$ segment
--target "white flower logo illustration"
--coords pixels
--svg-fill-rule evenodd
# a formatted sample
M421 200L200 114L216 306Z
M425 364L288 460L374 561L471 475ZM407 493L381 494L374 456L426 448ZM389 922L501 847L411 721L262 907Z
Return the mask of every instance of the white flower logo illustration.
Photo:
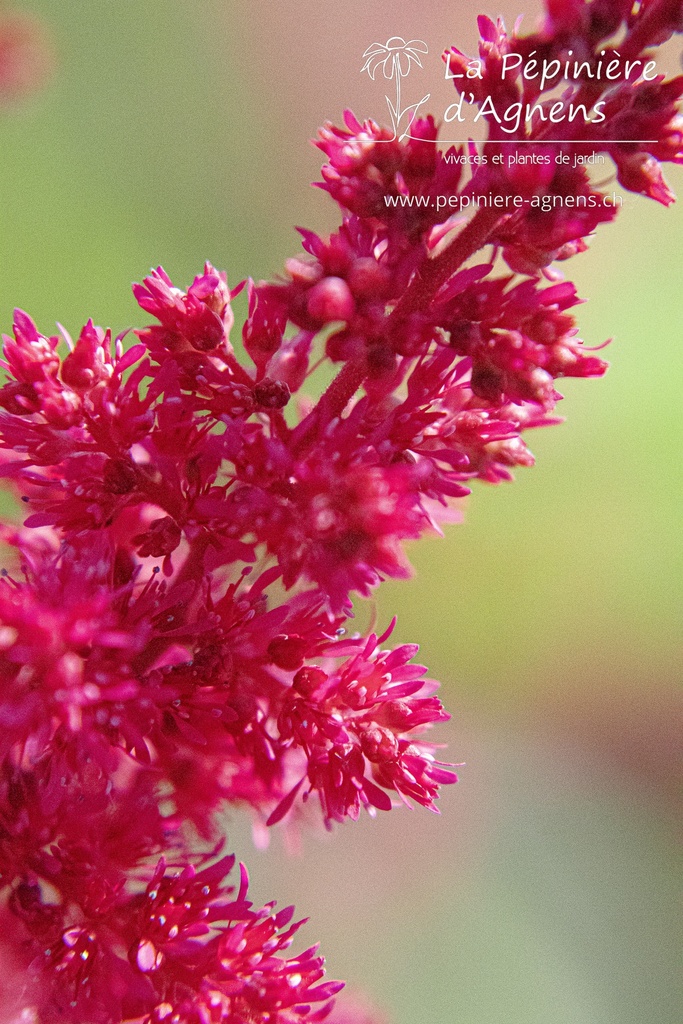
M394 138L399 138L399 128L404 117L408 114L408 123L400 138L402 139L409 135L411 126L419 108L430 98L430 94L426 95L417 103L401 108L401 80L409 75L413 62L422 68L420 56L428 53L427 44L422 40L414 39L407 42L401 37L395 36L388 39L385 44L373 43L366 50L362 56L366 59L360 73L367 71L373 82L377 73L381 67L384 79L396 81L396 93L395 104L386 96L394 132Z

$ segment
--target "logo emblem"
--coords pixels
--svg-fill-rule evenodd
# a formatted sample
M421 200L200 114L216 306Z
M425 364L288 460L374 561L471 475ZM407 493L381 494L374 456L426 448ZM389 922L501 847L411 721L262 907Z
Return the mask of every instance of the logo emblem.
M395 101L386 96L395 139L402 140L410 136L410 128L419 108L430 99L430 93L426 94L420 101L402 108L401 83L409 74L413 64L423 67L419 56L428 54L428 45L423 41L416 38L407 42L401 37L392 37L384 43L372 43L364 53L365 62L360 73L367 71L373 82L378 71L382 68L383 76L387 81L395 80Z

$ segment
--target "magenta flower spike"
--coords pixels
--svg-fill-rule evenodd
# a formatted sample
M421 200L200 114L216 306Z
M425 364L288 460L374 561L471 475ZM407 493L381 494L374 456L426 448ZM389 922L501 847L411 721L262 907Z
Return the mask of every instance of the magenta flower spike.
M576 157L602 152L612 158L622 187L667 204L673 199L660 165L683 162L682 79L645 74L653 49L683 29L681 0L593 0L564 4L550 0L539 32L520 37L482 16L479 57L446 54L456 84L470 91L487 127L483 162L466 163L467 145L440 152L435 119L413 119L405 136L347 112L343 129L326 124L317 143L326 158L321 186L341 208L342 224L328 239L302 230L303 248L276 282L248 282L243 357L230 342L236 288L208 262L185 293L159 267L132 290L151 322L118 339L89 321L76 339L45 335L21 309L3 346L6 381L0 390L0 469L26 517L0 526L5 549L0 592L0 859L3 976L11 978L2 1018L45 1024L280 1024L379 1022L376 1012L351 1001L332 1007L341 982L327 981L316 946L292 956L293 908L253 907L244 870L226 853L218 813L228 805L248 809L258 828L339 823L408 803L436 811L439 790L457 777L425 735L448 717L411 644L390 646L393 621L382 635L359 636L352 624L352 599L371 595L381 581L411 574L403 543L456 518L473 479L498 483L534 461L524 441L527 429L555 423L561 377L601 377L607 365L579 340L572 310L582 300L552 265L584 250L588 236L619 212ZM394 38L365 52L366 70L401 80L424 46ZM571 49L585 69L567 73L565 100L602 114L564 124L551 119L558 70ZM306 394L307 376L321 358L338 367L335 378L319 399ZM613 79L596 76L602 50L620 32ZM523 75L522 63L532 52L545 63L546 81ZM455 78L475 62L481 74L471 80ZM501 124L500 111L512 108L520 117Z

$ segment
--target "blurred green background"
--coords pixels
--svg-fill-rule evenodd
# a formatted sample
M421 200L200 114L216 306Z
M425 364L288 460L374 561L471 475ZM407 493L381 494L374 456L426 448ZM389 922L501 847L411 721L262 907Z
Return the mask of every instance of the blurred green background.
M676 912L680 701L681 550L680 546L683 212L635 198L566 270L590 302L578 312L583 336L589 346L615 335L606 379L566 383L565 424L530 438L539 463L510 486L475 488L463 525L413 547L414 581L383 586L377 604L380 623L399 613L398 638L417 641L455 719L441 734L454 760L465 761L461 784L443 796L443 817L405 811L337 830L328 843L308 834L298 855L285 854L279 838L265 855L252 850L245 822L231 822L234 845L250 865L256 897L291 901L311 919L305 937L322 941L332 975L344 977L381 1004L398 1024L679 1024L681 992L677 965L682 935ZM57 319L76 332L87 317L119 330L137 321L129 284L159 263L184 286L208 259L228 271L230 281L272 275L298 247L293 224L329 230L336 218L322 194L307 187L320 162L306 142L324 117L338 120L345 104L364 116L382 116L383 90L358 74L367 45L397 34L427 39L434 63L445 44L473 48L477 6L435 0L408 12L402 0L319 2L120 0L92 4L26 0L23 9L45 19L57 63L47 88L0 114L0 327L9 329L13 305L23 306L48 333ZM449 95L441 81L434 86L436 110ZM521 10L505 2L508 25ZM683 192L683 173L667 176ZM538 10L526 7L527 28Z

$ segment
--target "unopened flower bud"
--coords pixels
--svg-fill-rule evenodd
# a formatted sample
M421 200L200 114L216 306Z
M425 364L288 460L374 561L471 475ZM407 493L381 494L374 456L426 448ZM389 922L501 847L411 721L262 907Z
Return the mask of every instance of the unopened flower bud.
M376 724L362 733L361 742L363 752L368 759L373 762L378 762L393 759L398 755L398 743L396 737L390 730Z
M305 639L298 635L280 634L273 639L268 646L267 653L273 663L279 667L289 671L300 668L303 663L308 644Z
M288 403L290 396L290 391L288 385L283 381L276 380L266 377L254 386L254 397L257 405L267 409L281 409Z
M309 666L300 669L293 678L293 688L304 697L309 698L313 696L316 690L324 684L328 678L327 674L321 669L314 666Z
M347 281L353 293L358 297L367 297L372 296L381 297L386 293L391 282L391 275L389 270L381 265L373 257L360 257L353 262L347 275Z
M346 281L338 277L327 277L314 286L308 294L307 307L310 316L323 323L329 323L337 321L347 321L352 317L355 310L355 303L350 289Z

